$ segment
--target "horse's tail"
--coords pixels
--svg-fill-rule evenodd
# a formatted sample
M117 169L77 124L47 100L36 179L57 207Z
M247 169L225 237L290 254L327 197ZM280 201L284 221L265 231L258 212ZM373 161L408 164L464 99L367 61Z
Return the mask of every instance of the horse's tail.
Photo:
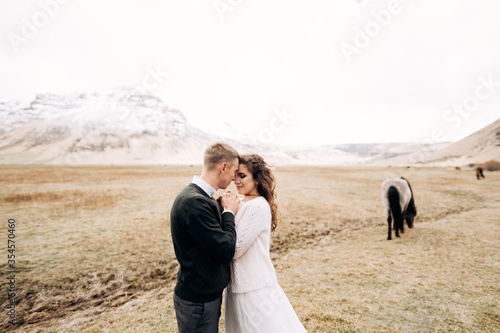
M401 209L400 200L400 196L398 191L396 187L392 186L390 186L388 190L388 196L389 206L393 216L394 220L395 229L397 229L401 230L403 227L403 223L404 223L402 214Z
M415 203L414 196L411 185L410 184L408 180L403 177L400 178L404 180L407 182L411 195L410 203L409 201L407 208L407 213L413 214L415 217L417 214L417 209Z

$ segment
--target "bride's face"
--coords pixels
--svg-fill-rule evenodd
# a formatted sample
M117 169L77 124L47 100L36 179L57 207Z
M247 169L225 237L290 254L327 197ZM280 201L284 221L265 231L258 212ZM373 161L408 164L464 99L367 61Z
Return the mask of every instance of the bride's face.
M253 178L252 174L244 164L240 164L237 174L235 178L235 184L239 194L242 195L254 195L258 194L257 187L257 183Z

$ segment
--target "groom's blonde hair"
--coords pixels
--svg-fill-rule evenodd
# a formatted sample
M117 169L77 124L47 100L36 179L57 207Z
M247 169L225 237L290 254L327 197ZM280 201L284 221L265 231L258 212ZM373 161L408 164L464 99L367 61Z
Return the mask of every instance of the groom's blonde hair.
M224 143L218 142L211 145L205 150L204 157L204 166L207 170L211 170L220 164L226 162L229 168L231 168L236 160L239 159L239 154L231 145Z

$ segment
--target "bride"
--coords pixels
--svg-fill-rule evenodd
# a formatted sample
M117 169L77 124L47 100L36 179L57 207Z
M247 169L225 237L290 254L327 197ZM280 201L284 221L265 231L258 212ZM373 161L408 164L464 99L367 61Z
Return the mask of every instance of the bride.
M235 184L240 195L245 196L235 218L237 238L236 248L234 258L231 264L231 281L226 290L225 305L225 326L228 333L270 332L274 333L283 332L289 333L296 332L306 332L290 303L279 284L269 253L271 232L275 230L277 225L277 206L275 202L275 179L273 173L261 156L253 154L241 156L238 172L235 178Z

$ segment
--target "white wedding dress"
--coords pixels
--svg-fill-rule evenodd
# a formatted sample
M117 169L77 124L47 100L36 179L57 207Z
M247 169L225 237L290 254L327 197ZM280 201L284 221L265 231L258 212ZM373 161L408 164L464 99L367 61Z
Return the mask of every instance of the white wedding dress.
M241 204L235 219L236 226L237 240L235 255L231 267L231 281L226 290L225 297L225 325L227 333L283 333L306 332L287 297L278 283L275 271L269 255L271 220L271 212L268 202L261 196Z

